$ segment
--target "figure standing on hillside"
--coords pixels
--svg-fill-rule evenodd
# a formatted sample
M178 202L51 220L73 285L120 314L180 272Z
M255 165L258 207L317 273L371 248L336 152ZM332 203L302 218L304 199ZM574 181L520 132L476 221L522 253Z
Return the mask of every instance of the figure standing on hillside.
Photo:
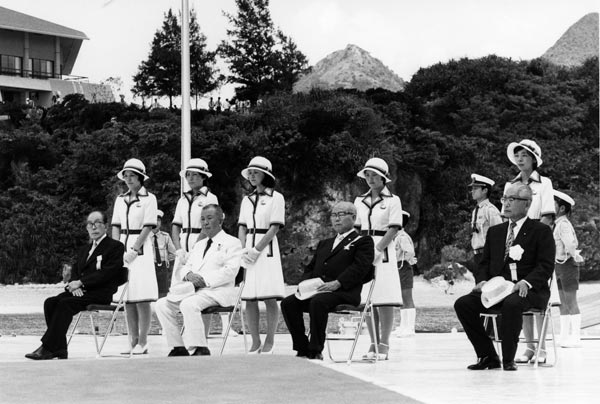
M218 97L218 98L215 105L216 107L216 113L219 114L222 112L222 106L221 97Z
M505 184L504 193L514 184L528 184L531 188L533 192L531 203L526 215L531 219L538 220L551 227L555 212L552 183L549 178L541 176L537 170L543 164L541 148L534 140L524 139L522 141L510 143L507 149L507 156L511 163L518 167L520 172L515 178ZM535 345L532 343L528 343L525 352L516 358L516 363L527 363L534 360ZM533 316L527 316L523 322L523 331L524 335L527 340L532 340L534 332ZM538 362L544 363L546 359L545 346L545 341L542 341L542 348ZM541 327L541 319L539 316L535 319L538 325L538 332Z
M357 219L355 224L361 231L361 235L372 237L375 245L375 285L372 297L374 308L374 317L376 329L372 330L368 321L371 346L363 359L371 360L375 358L376 352L375 344L378 344L379 359L388 359L389 341L393 325L394 313L394 306L402 306L401 288L397 265L396 251L392 242L396 236L398 230L402 228L402 207L399 197L391 193L385 184L391 182L387 163L382 158L370 158L356 176L364 179L369 187L369 191L355 199L355 204L357 211ZM365 300L369 285L363 286L362 300Z
M214 97L210 97L209 103L208 104L209 112L212 114L214 114L215 106L215 102L213 98Z
M395 239L395 245L397 264L400 281L403 306L400 312L401 316L400 325L394 332L397 337L401 338L415 335L415 329L416 311L413 298L414 272L413 267L417 262L413 240L405 230L405 228L410 218L410 213L402 210L402 223L403 227L399 230Z
M565 193L554 190L556 217L555 225L553 233L556 246L555 272L561 304L560 309L561 328L560 341L561 346L567 348L580 347L581 316L577 300L577 291L579 287L579 264L584 261L577 249L578 243L574 228L569 220L575 201Z
M152 230L157 224L157 201L155 195L147 191L143 183L150 178L146 175L145 166L140 160L133 158L127 161L117 176L121 180L127 185L128 191L116 198L112 219L112 238L121 241L125 247L124 261L129 270L129 281L125 299L127 306L127 321L131 345L126 353L130 351L134 354L148 354L147 336L150 328L151 316L151 303L158 299L158 288L154 264L153 245L149 236ZM121 296L119 290L116 296Z
M177 204L172 224L171 235L176 248L176 255L177 257L171 279L171 285L175 284L180 278L175 272L181 269L186 262L190 252L196 243L206 237L202 230L201 215L203 207L211 204L218 205L218 198L208 189L208 180L212 175L206 162L200 158L193 158L187 162L184 169L179 172L180 177L186 180L190 190L183 193ZM228 314L221 315L222 324L227 324Z
M471 174L471 182L469 186L471 189L471 194L472 198L477 204L471 216L471 244L473 251L473 270L475 271L480 263L487 234L489 228L502 222L502 219L499 211L489 200L491 192L495 182L487 177L477 174Z
M284 282L278 242L276 235L285 222L285 203L283 195L274 190L275 182L271 162L266 158L258 156L252 159L247 167L241 173L253 188L252 192L243 198L240 210L239 223L239 238L245 248L242 258L242 266L246 268L246 279L242 297L246 302L246 310L248 321L248 325L252 338L252 343L249 353L253 354L264 353L273 353L274 337L278 321L279 309L277 301L284 298ZM260 312L258 302L263 300L266 306L267 322L267 331L264 343L261 344L259 329Z

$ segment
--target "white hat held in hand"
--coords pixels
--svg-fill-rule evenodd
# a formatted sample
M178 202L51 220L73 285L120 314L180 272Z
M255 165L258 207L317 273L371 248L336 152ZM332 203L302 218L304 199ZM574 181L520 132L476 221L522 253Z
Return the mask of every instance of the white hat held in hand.
M195 287L193 283L186 281L187 282L182 282L175 285L171 286L168 293L166 297L168 301L175 302L179 302L185 298L191 296L195 294Z
M511 294L514 287L514 283L505 279L504 277L500 276L496 276L491 279L482 286L481 293L482 291L481 298L482 303L485 308L489 308L497 304L509 295Z

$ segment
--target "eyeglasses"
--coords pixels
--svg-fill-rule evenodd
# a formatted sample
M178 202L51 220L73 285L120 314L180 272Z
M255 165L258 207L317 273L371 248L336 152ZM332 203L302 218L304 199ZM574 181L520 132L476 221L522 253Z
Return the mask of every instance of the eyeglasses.
M336 213L331 213L331 217L334 218L342 218L349 215L353 215L355 213L351 212L338 212Z
M512 197L503 197L500 199L502 203L504 203L508 202L512 204L516 200L524 201L528 201L531 199L526 198L514 197L510 196Z
M86 227L89 228L97 228L104 224L104 222L97 220L99 221L89 222L91 221L86 222Z

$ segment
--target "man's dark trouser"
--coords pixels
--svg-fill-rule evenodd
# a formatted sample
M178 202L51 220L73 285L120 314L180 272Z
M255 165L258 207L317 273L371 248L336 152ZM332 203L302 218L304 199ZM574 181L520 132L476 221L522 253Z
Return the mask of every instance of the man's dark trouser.
M333 292L320 293L307 300L299 300L293 295L286 297L281 303L281 308L283 316L293 341L293 349L302 354L313 353L321 353L324 347L327 325L328 314L337 306L341 304L351 304L348 300L346 296ZM310 340L306 337L303 315L304 311L310 314Z
M502 351L503 361L506 363L514 360L520 333L522 328L522 313L530 309L532 306L531 300L535 301L539 300L534 291L530 290L526 298L521 298L516 291L508 296L499 304L491 307L489 310L500 310L502 320L500 324L499 335L502 341ZM458 317L466 333L476 352L478 358L497 355L492 341L489 337L484 328L480 314L488 311L481 303L481 292L471 292L470 294L460 297L455 303L454 307Z
M111 299L104 296L100 297L87 293L80 297L73 296L70 292L64 292L56 296L46 299L44 303L44 313L47 326L47 330L41 339L42 343L46 349L52 352L60 350L67 350L67 345L66 334L75 314L86 309L89 304L109 304Z

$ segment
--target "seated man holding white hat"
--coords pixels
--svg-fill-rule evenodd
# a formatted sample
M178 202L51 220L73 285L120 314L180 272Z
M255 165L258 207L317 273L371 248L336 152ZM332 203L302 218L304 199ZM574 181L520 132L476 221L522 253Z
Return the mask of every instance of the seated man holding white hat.
M476 271L483 254L483 249L489 228L495 225L502 223L502 219L498 208L490 202L489 197L495 182L489 178L478 174L471 174L471 183L468 185L471 189L471 194L472 198L477 204L471 216L471 244L474 256L473 255L474 268Z
M328 313L341 304L359 305L362 286L366 279L370 280L374 255L374 245L371 237L361 237L354 228L356 217L356 208L351 202L339 202L333 208L331 215L331 223L338 236L318 242L315 254L304 272L298 292L283 299L281 306L283 316L293 341L293 349L297 351L297 356L312 359L323 359L322 352L325 343ZM303 312L308 312L310 316L310 339L306 336L303 316Z
M471 370L478 370L500 368L500 361L492 342L484 329L480 314L491 308L500 310L502 318L499 331L502 342L503 369L509 371L518 370L514 360L518 341L522 326L522 313L532 307L541 309L545 308L550 296L550 292L548 283L554 268L555 248L551 228L526 216L531 203L532 195L531 187L524 184L512 184L506 191L502 199L504 214L510 221L491 227L488 232L481 262L475 274L476 285L472 292L458 299L454 306L458 317L477 354L478 362L467 367ZM495 277L500 277L515 284L509 290L504 282L498 282L497 278L489 287L485 285Z
M229 306L235 303L235 278L240 267L242 248L240 240L222 231L223 212L219 205L210 204L203 207L201 214L202 231L208 236L195 244L185 265L173 277L180 283L172 284L167 296L158 300L156 304L156 312L168 344L172 349L168 356L190 356L188 348L194 356L210 355L207 342L201 311L214 305ZM176 316L180 310L183 316L185 330L181 336Z

